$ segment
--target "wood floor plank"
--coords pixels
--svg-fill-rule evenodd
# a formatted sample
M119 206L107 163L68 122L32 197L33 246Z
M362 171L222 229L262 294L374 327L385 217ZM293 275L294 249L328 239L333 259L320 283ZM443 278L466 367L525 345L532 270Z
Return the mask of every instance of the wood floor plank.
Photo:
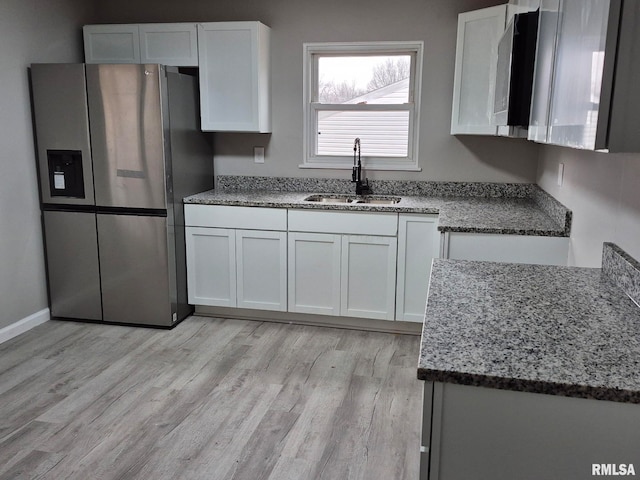
M362 442L362 438L367 438L372 427L372 420L377 404L377 400L382 383L381 379L358 376L353 376L349 384L349 390L337 410L331 424L330 435L326 440L320 459L315 465L315 478L324 479L344 478L355 479L366 479L369 452L366 443Z
M16 464L29 454L43 436L48 436L52 426L43 422L32 421L19 428L0 441L0 464L4 470L10 469Z
M215 478L224 479L231 479L238 467L240 456L252 435L261 423L269 408L270 404L280 390L280 385L263 385L262 388L251 388L241 403L237 403L235 412L226 419L223 427L217 430L215 437L210 440L208 447L202 451L197 461L190 464L186 472L186 478L203 479Z
M286 457L301 458L311 462L317 462L325 448L327 439L330 435L332 420L338 407L342 402L349 388L349 382L356 362L354 356L346 352L334 350L326 352L317 359L312 368L307 383L308 387L313 389L306 401L299 420L291 430L282 453Z
M373 452L385 452L384 457L376 455L371 456L368 469L371 473L384 469L390 477L398 480L415 478L414 466L419 463L419 451L412 447L420 442L420 433L411 427L421 424L421 416L422 398L411 386L416 376L416 368L405 367L401 369L394 369L392 374L387 376L376 401L376 408L371 420L371 429L366 441L368 448ZM407 416L407 412L415 413Z
M0 345L0 478L87 479L115 479L299 480L320 479L417 480L419 465L419 437L422 386L415 376L420 337L264 322L192 317L170 330L51 321Z
M23 479L46 478L56 478L50 476L51 468L56 466L62 459L64 455L33 450L14 464L2 474L2 479Z

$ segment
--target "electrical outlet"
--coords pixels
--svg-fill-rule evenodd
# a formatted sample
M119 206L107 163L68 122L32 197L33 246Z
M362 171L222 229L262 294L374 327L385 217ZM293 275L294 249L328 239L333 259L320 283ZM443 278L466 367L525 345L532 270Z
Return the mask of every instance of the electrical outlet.
M254 149L254 162L257 163L261 164L265 163L265 148L263 147L255 146Z

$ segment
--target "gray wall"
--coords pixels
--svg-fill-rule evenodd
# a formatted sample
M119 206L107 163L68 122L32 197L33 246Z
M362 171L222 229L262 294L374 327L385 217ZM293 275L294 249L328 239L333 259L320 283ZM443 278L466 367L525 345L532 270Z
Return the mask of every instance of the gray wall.
M99 4L101 22L217 21L258 20L272 27L272 67L273 135L215 134L215 165L217 174L292 176L348 177L349 171L299 169L303 154L302 133L302 46L304 42L396 40L421 40L425 41L420 140L420 172L366 172L370 178L514 182L535 182L538 147L521 140L491 138L453 137L449 134L457 20L457 13L505 2L501 0L334 0L290 0L206 2L199 0L164 0L147 1L113 0ZM253 161L253 146L266 146L266 163L257 166Z
M566 148L545 146L541 148L537 183L544 189L573 211L573 223L571 237L570 264L580 266L599 267L601 263L602 243L608 240L616 243L633 257L640 260L640 154L611 154L588 152ZM559 187L557 183L559 163L563 163L565 169L563 186Z
M0 5L0 98L0 173L0 306L0 328L17 321L47 307L46 288L32 126L27 68L30 63L80 61L82 57L80 27L86 21L92 20L90 3L83 0L1 0Z

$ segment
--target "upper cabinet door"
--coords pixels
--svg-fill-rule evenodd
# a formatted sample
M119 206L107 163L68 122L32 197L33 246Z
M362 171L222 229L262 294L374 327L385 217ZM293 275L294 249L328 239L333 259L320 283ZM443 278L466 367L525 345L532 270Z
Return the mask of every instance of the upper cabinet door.
M458 25L451 130L451 134L482 134L497 135L497 128L493 124L492 119L498 43L504 31L507 4L459 14Z
M84 43L84 55L86 63L140 63L140 39L137 25L85 25L83 29Z
M198 24L199 71L201 103L201 127L203 131L226 131L267 133L271 131L270 100L270 29L259 22L217 22Z
M83 29L86 63L102 63L106 64L121 63L153 63L172 66L198 66L198 55L197 32L195 23L164 23L162 24L86 25Z
M112 25L85 25L83 28L85 59L85 63L141 63L139 34L138 25L124 24L114 24Z
M164 23L160 24L139 24L141 63L155 63L172 66L198 66L198 54L197 31L195 23Z
M602 105L601 100L609 101L601 97L606 50L607 32L610 2L605 0L562 1L560 11L556 45L554 78L551 95L548 143L592 150L596 148L596 139L599 115ZM614 60L615 51L606 60Z
M640 37L637 33L640 20L640 2L623 2L619 0L543 0L534 89L532 119L534 130L530 128L529 139L552 144L582 149L615 152L640 152L640 97L637 86L640 81L640 64L637 60L637 53L640 49Z
M528 139L539 142L546 143L548 134L550 98L552 87L552 82L554 70L556 38L557 34L560 0L542 0L540 6L539 24L535 67L532 93L530 119L528 131Z

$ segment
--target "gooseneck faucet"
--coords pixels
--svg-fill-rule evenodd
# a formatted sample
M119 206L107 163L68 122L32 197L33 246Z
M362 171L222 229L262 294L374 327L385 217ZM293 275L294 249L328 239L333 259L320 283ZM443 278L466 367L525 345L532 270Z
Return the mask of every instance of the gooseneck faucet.
M360 142L360 138L355 138L354 145L354 161L352 171L352 182L356 184L356 195L361 195L368 191L369 191L368 178L363 183L361 178L362 166L361 159Z

